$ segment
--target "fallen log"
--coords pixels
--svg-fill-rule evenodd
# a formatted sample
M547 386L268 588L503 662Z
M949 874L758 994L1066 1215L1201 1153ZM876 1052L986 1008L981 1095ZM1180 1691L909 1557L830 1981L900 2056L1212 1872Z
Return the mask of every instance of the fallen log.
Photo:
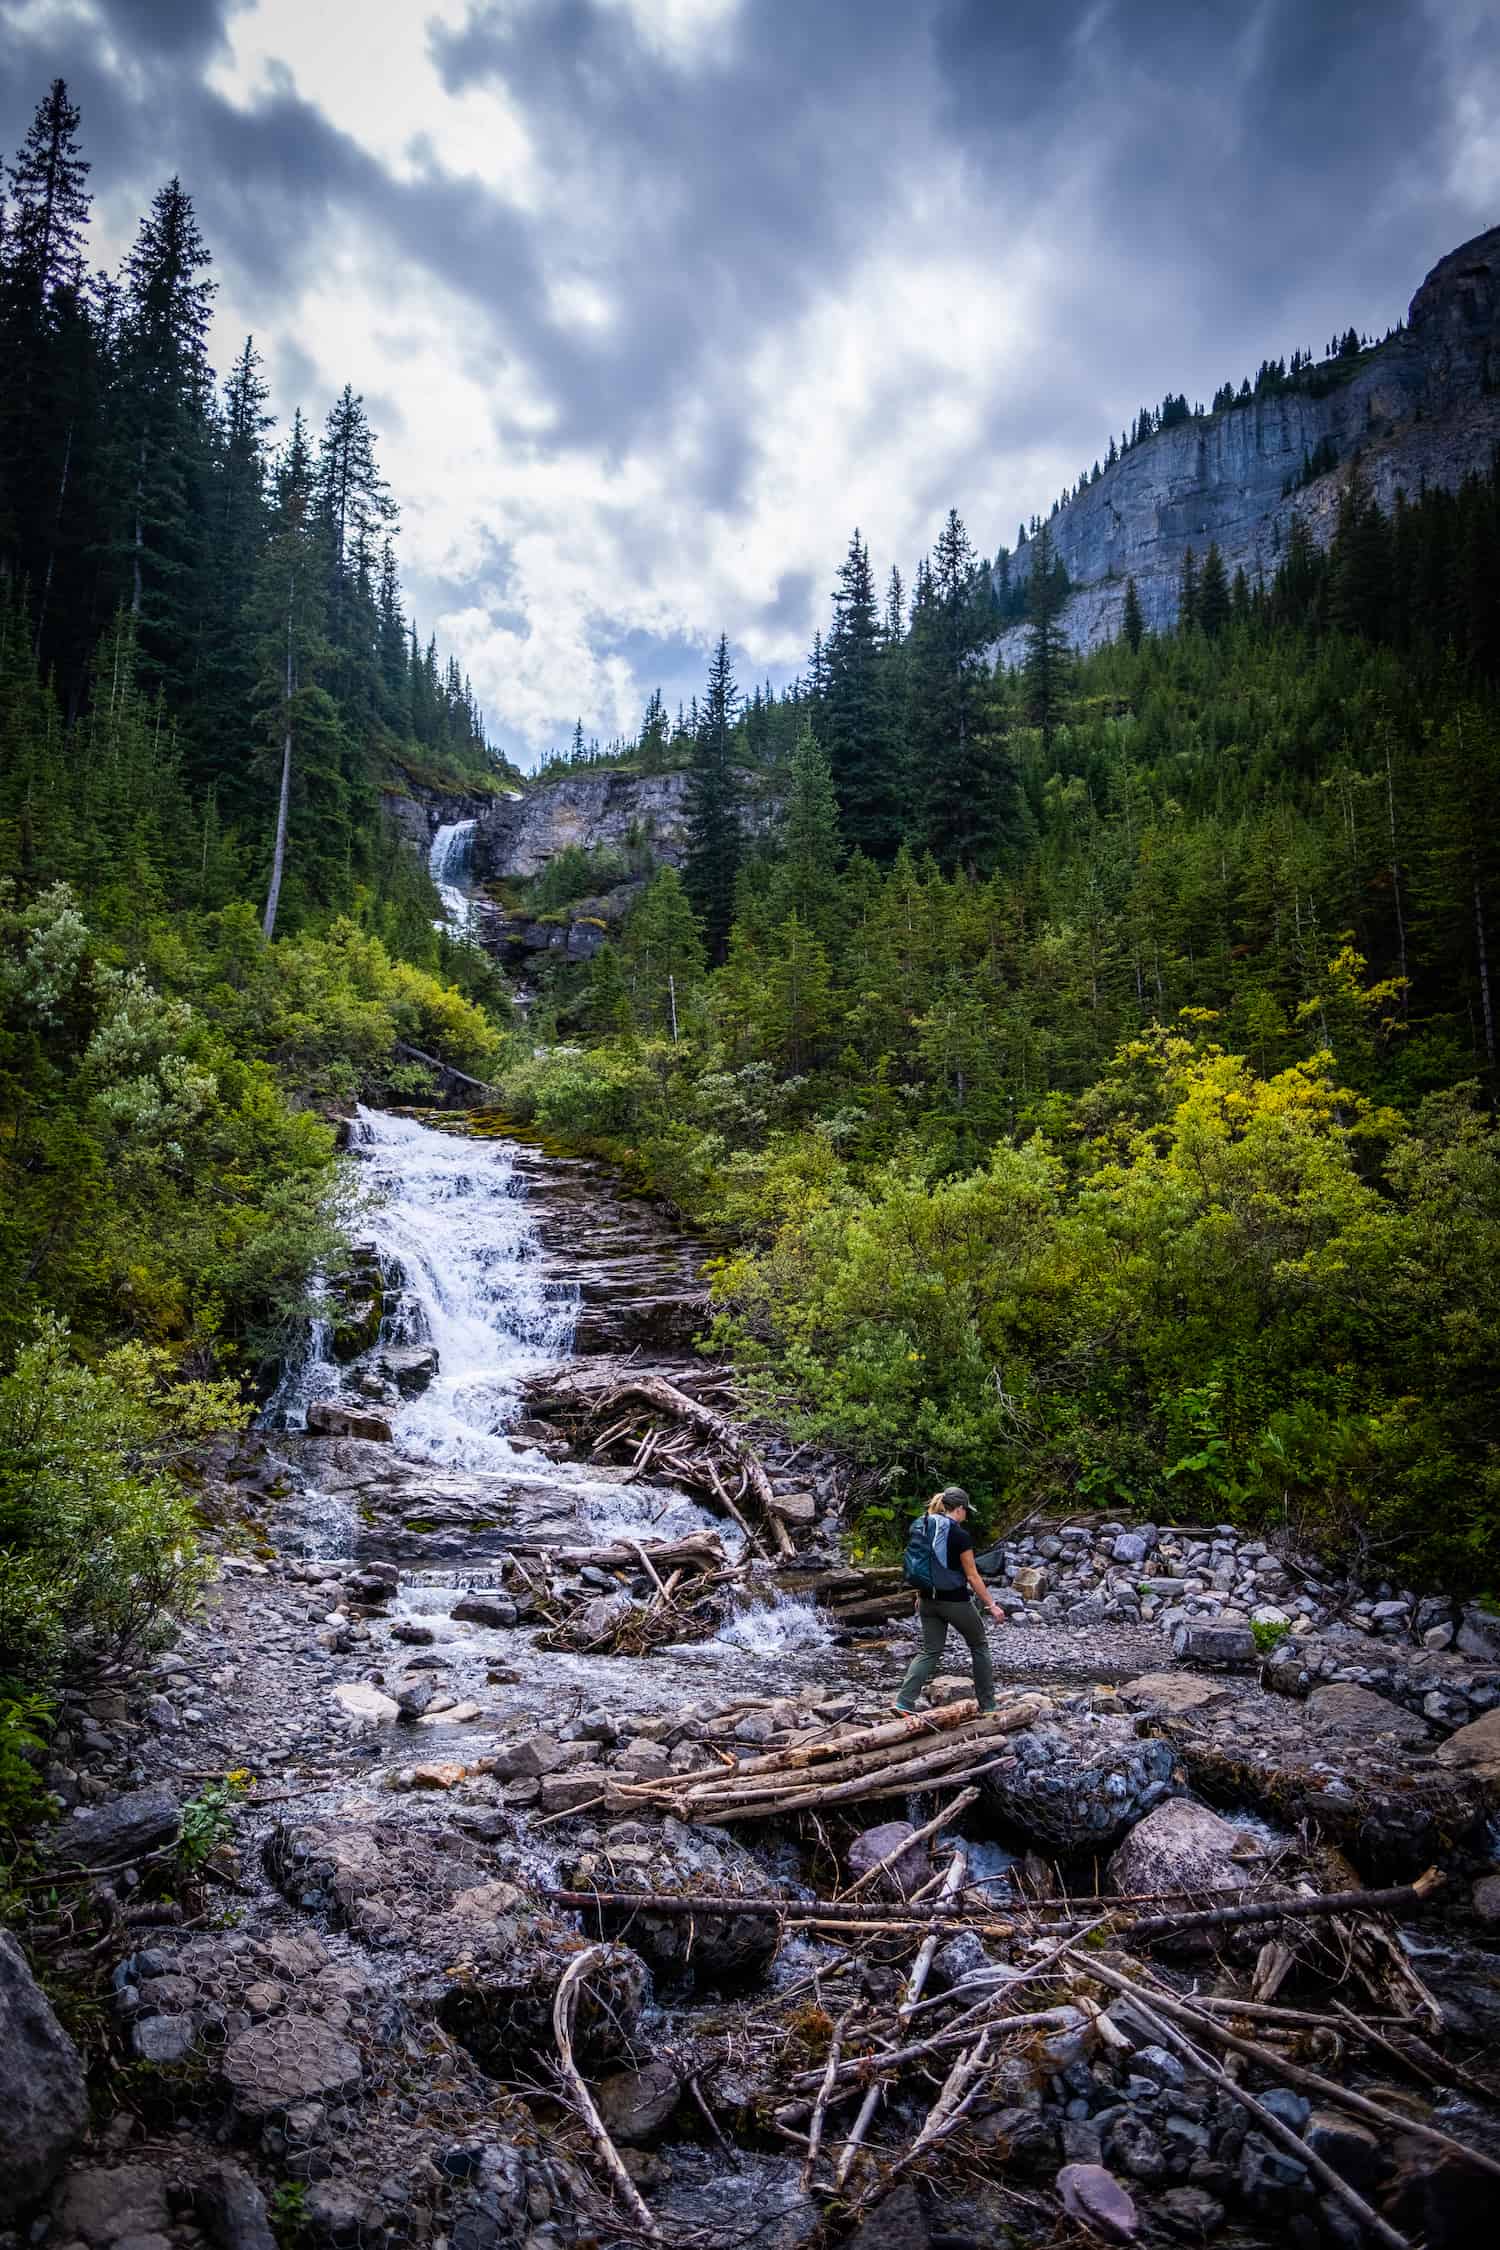
M775 1772L801 1770L819 1763L829 1763L951 1731L989 1714L980 1714L976 1702L971 1698L925 1713L906 1715L852 1731L820 1735L805 1742L796 1741L779 1750L763 1753L737 1763L736 1778L747 1778Z
M609 1948L594 1944L575 1957L563 1973L554 1998L553 2027L558 2051L560 2072L569 2093L625 2203L643 2232L654 2240L660 2236L657 2224L628 2174L574 2060L572 2034L579 1989L591 1969L604 1958Z
M1133 1943L1158 1936L1200 1930L1250 1926L1289 1918L1330 1917L1353 1911L1394 1913L1413 1912L1423 1909L1445 1880L1437 1870L1430 1870L1412 1884L1389 1889L1294 1896L1242 1905L1137 1918L1124 1925Z
M591 1567L612 1571L638 1571L642 1555L648 1555L654 1565L670 1568L680 1565L719 1570L728 1567L727 1555L713 1532L696 1532L676 1541L657 1543L619 1542L595 1548L566 1548L533 1543L518 1543L506 1551L517 1558L542 1559L572 1570Z
M603 1415L632 1398L642 1399L656 1411L693 1428L708 1437L744 1467L768 1531L780 1554L790 1559L796 1550L775 1508L775 1494L768 1475L757 1454L733 1422L660 1377L646 1376L630 1379L600 1401L596 1411Z

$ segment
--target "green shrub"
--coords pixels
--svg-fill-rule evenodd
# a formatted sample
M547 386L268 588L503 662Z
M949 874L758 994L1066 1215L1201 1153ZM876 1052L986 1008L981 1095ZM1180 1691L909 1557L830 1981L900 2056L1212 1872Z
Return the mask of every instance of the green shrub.
M171 1384L166 1354L136 1344L106 1356L93 1369L78 1363L63 1322L46 1317L0 1382L0 1676L33 1685L56 1675L71 1641L80 1640L111 1650L154 1643L169 1616L190 1601L203 1576L195 1540L191 1498L179 1474L187 1450L206 1435L242 1424L247 1412L231 1384Z

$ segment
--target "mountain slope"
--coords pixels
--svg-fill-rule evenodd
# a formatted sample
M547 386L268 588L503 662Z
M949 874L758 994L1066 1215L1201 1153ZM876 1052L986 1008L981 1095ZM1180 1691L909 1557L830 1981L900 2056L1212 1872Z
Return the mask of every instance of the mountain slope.
M1404 330L1348 362L1324 363L1310 388L1284 390L1179 422L1132 447L1050 521L1054 543L1074 589L1064 616L1068 638L1079 648L1093 647L1119 633L1126 577L1134 576L1147 626L1160 630L1175 622L1183 554L1217 543L1230 573L1242 566L1252 584L1274 575L1294 514L1302 517L1321 546L1332 536L1339 494L1356 460L1375 497L1388 510L1399 488L1412 498L1425 486L1453 487L1500 443L1500 233L1497 226L1441 259L1415 294ZM1031 547L1023 545L1009 562L1013 584L1029 576ZM1306 464L1332 452L1335 466L1303 484ZM1019 654L1022 628L1012 628L1000 641L1007 660Z

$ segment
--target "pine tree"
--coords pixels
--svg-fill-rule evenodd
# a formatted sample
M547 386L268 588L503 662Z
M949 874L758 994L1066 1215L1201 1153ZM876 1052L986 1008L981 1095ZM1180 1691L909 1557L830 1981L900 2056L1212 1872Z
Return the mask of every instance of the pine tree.
M660 689L653 689L645 710L637 751L641 772L654 775L665 769L668 751L668 720Z
M913 776L921 840L943 866L993 866L1007 838L1013 798L1013 778L989 724L989 676L981 653L995 626L987 595L988 573L976 560L965 526L952 509L930 557L918 570L909 641L910 728L916 747Z
M1023 672L1028 718L1041 731L1044 748L1050 751L1066 693L1069 666L1067 642L1061 619L1066 587L1055 552L1050 527L1044 526L1034 543L1027 604L1027 635Z
M1177 625L1180 632L1190 630L1198 621L1199 576L1194 549L1188 545L1183 555L1180 572Z
M835 938L839 920L841 839L838 807L829 760L805 722L791 758L789 795L782 833L783 856L771 885L770 910L778 920L794 913L808 931L828 945Z
M628 1037L634 1032L634 1021L629 988L618 952L612 944L604 944L594 957L590 967L584 1010L589 1032L597 1039Z
M674 868L664 867L650 881L630 917L621 944L622 962L636 1023L651 1037L669 1037L680 1030L701 986L706 965L702 933L683 884Z
M1196 621L1208 638L1213 639L1228 625L1230 614L1230 591L1226 569L1217 542L1212 542L1207 552L1196 593Z
M886 707L881 678L882 635L868 551L855 529L834 593L834 624L825 649L825 681L819 737L827 749L845 835L850 845L877 860L891 857L900 841L902 814L898 745L886 736Z
M688 839L684 873L688 894L702 921L711 959L718 961L724 957L734 910L735 881L741 858L738 787L733 761L733 734L739 699L726 638L722 634L711 665L694 743L687 795Z
M1145 633L1145 626L1134 575L1127 577L1122 616L1122 634L1133 653L1138 651Z

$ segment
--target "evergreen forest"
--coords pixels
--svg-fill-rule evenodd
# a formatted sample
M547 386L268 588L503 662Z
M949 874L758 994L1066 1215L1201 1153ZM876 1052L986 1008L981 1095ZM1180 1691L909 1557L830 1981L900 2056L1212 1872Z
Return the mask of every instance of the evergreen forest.
M254 339L224 376L207 364L211 254L171 178L153 200L121 269L89 270L89 168L60 80L7 171L0 233L0 1673L28 1695L80 1628L130 1630L180 1594L191 1560L191 1506L174 1468L206 1430L231 1426L263 1395L322 1275L348 1256L352 1188L337 1137L353 1100L423 1101L436 1093L429 1055L499 1088L503 1113L521 1128L607 1157L707 1229L714 1255L712 1341L798 1430L832 1442L869 1473L861 1537L887 1543L909 1497L941 1477L969 1485L995 1525L1044 1499L1193 1520L1262 1523L1356 1556L1374 1573L1493 1591L1500 1467L1500 470L1385 511L1351 475L1331 546L1295 524L1273 581L1228 573L1216 549L1186 560L1174 632L1146 632L1132 585L1119 639L1085 658L1070 650L1065 582L1041 520L1025 585L1011 592L955 510L907 581L853 534L801 676L744 692L721 638L699 697L673 719L654 694L636 739L599 748L581 725L535 783L489 747L471 687L406 613L376 437L354 382L313 416L273 428ZM685 770L690 832L680 866L648 841L628 869L562 856L514 900L557 915L627 880L629 909L587 963L557 957L524 1017L479 945L437 927L427 873L381 800L424 789L480 800L602 764L638 776ZM1024 653L1008 666L997 637L1019 619Z

